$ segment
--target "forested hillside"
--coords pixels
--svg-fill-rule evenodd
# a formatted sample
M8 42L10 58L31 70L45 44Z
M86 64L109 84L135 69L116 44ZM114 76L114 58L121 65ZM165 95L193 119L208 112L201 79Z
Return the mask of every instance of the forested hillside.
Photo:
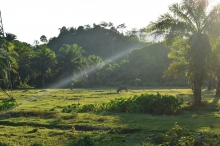
M110 22L109 26L108 23L103 23L99 25L94 24L93 27L89 26L80 26L77 28L66 28L64 25L60 30L60 34L56 37L51 38L48 43L48 47L52 49L51 50L55 51L57 55L59 54L59 50L62 46L63 44L67 44L71 45L73 44L77 44L82 47L85 52L84 56L88 57L90 55L95 55L99 56L104 60L109 58L112 56L117 55L117 54L131 49L136 48L143 46L144 42L141 43L138 38L135 34L136 33L131 31L129 35L125 35L121 33L120 32L120 25L116 27L114 27Z
M135 35L137 31L135 30L125 33L123 33L124 24L115 27L110 23L102 23L98 25L95 24L91 27L87 25L76 28L70 27L72 28L61 27L59 36L48 39L43 34L40 38L41 43L36 40L34 46L20 41L16 39L16 35L8 33L6 37L2 39L2 45L5 45L9 51L4 55L11 59L11 67L10 74L13 88L22 87L42 87L40 88L55 87L60 88L65 87L69 87L70 83L75 83L74 87L96 87L107 86L116 87L121 84L138 87L141 86L147 87L162 86L187 86L187 82L183 75L179 76L177 79L171 78L164 78L164 72L168 67L172 60L167 56L170 51L162 42L155 43L151 42L146 42L141 35L139 37ZM4 72L1 77L4 78Z

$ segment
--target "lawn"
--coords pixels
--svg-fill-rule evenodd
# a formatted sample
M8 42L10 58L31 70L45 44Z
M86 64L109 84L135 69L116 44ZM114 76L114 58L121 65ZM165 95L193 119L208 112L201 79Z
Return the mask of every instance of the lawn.
M170 129L176 121L180 125L188 128L193 131L201 132L208 131L216 134L220 134L220 123L219 98L214 96L214 90L210 91L203 89L202 94L202 99L204 102L204 106L192 109L187 107L176 115L155 115L135 113L96 112L89 112L81 113L77 112L63 113L62 109L66 106L74 104L82 106L93 103L105 103L116 98L125 97L132 97L143 93L156 94L156 93L172 95L180 97L184 99L184 106L187 106L190 101L192 101L192 91L189 89L149 88L129 89L128 92L123 91L119 94L116 93L116 89L104 88L98 88L96 89L39 89L13 90L13 95L19 106L12 110L0 112L0 142L9 144L10 145L16 145L27 146L35 143L40 143L44 145L66 145L69 141L78 139L85 135L89 135L96 141L100 141L105 145L143 145L150 134L158 132L164 132ZM8 100L8 96L2 92L0 92L0 101Z

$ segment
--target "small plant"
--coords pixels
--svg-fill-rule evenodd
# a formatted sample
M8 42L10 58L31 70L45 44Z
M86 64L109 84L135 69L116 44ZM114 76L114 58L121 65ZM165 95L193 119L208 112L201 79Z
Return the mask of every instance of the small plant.
M12 109L18 106L17 102L1 102L0 105L0 111L3 110L7 110Z
M74 140L67 144L67 146L95 146L95 142L89 137L91 136L85 135L84 136L77 140L76 141Z
M178 125L176 122L173 127L168 131L164 133L156 133L149 135L148 140L150 142L153 144L162 145L167 145L171 146L175 145L182 146L193 146L214 145L219 145L220 143L219 136L208 132L193 132L186 128Z
M77 104L71 104L73 105L68 105L63 108L62 111L64 113L69 113L77 111L79 109L79 105Z
M33 143L35 144L31 144L31 146L43 146L43 144L39 143Z
M8 146L10 145L0 142L0 146Z

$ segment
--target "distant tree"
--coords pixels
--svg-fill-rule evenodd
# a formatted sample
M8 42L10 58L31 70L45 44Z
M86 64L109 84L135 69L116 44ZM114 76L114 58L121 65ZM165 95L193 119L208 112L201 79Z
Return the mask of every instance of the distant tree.
M37 46L41 43L37 40L34 40L33 44L36 46Z
M143 28L139 29L138 33L139 31L139 39L141 42L145 42L146 40L146 28Z
M12 42L8 42L5 40L6 41L4 45L2 46L0 50L1 50L0 52L1 60L0 58L1 62L1 66L0 64L2 71L3 69L4 74L1 74L3 79L4 79L8 86L7 87L7 88L10 87L12 88L14 81L14 79L15 77L11 75L14 74L16 77L17 71L18 65L17 61L18 59L18 55L16 51L14 49L14 44Z
M215 76L217 80L216 91L215 95L216 97L220 97L220 48L219 41L215 42L217 43L215 47L213 49L211 56L211 68L210 72L212 72L209 74Z
M40 41L46 44L48 41L46 36L44 35L43 34L40 38Z
M83 53L85 53L85 51L81 47L76 44L70 45L65 44L59 49L60 53L58 57L59 67L60 65L61 71L62 71L64 76L66 76L70 78L72 77L73 78L74 73L76 73L81 70L84 64L85 59L84 61Z
M70 27L69 32L72 32L70 33L75 34L76 30L76 28L72 27Z
M42 88L46 87L45 86L45 76L48 69L53 65L55 58L56 57L54 52L49 48L45 45L43 45L39 46L39 47L35 53L34 59L35 65L33 65L37 68L41 75L42 84Z
M121 30L122 35L123 33L123 31L126 27L125 23L121 24L120 24L116 27L117 31L118 29Z
M68 28L64 26L61 28L59 28L60 32L59 35L64 35L69 32Z
M136 86L139 87L141 82L141 79L137 78L136 77L135 82Z
M6 33L5 39L9 42L11 42L17 39L17 36L11 33Z
M92 80L93 84L93 85L97 85L99 84L98 82L99 78L98 77L100 73L99 72L100 69L104 66L104 62L103 62L101 57L94 55L90 55L88 58L89 69L88 72L89 70L88 75L91 82Z
M100 26L101 26L105 28L108 26L108 23L104 21L103 20L100 24Z
M17 82L19 83L15 83L21 86L28 86L28 81L33 77L36 72L36 69L34 64L32 64L32 60L34 56L34 52L32 47L25 43L24 43L18 41L14 42L14 44L15 48L14 49L18 54L18 56L17 60L19 68L17 70L17 76L18 74Z

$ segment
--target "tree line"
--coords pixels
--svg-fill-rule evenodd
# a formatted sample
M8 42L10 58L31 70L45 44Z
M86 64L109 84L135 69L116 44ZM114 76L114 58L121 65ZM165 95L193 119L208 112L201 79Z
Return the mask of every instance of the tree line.
M142 86L149 85L148 82L152 84L159 84L164 67L158 65L157 70L157 74L153 73L154 77L152 79L150 75L153 70L152 67L154 67L153 63L157 58L161 51L165 51L160 58L167 59L167 53L168 49L161 43L155 45L151 43L147 43L143 41L135 35L136 31L124 34L118 30L125 24L116 27L103 21L101 24L91 27L87 26L80 26L76 29L71 27L72 28L61 27L59 35L48 40L45 35L40 36L40 41L35 40L35 45L31 45L25 42L20 42L14 34L8 33L5 36L1 35L1 45L2 55L6 56L1 58L2 60L2 70L1 78L7 83L9 79L8 73L10 72L11 83L14 88L30 86L40 88L50 87L52 86L61 80L67 80L65 84L59 87L68 87L71 82L75 83L75 87L117 86L121 84L125 84ZM149 59L146 59L148 52L155 56L154 60L150 59L151 55L149 55ZM145 69L148 76L145 76L143 70ZM6 64L10 61L10 67ZM147 61L152 64L145 63ZM139 56L134 54L139 54Z

